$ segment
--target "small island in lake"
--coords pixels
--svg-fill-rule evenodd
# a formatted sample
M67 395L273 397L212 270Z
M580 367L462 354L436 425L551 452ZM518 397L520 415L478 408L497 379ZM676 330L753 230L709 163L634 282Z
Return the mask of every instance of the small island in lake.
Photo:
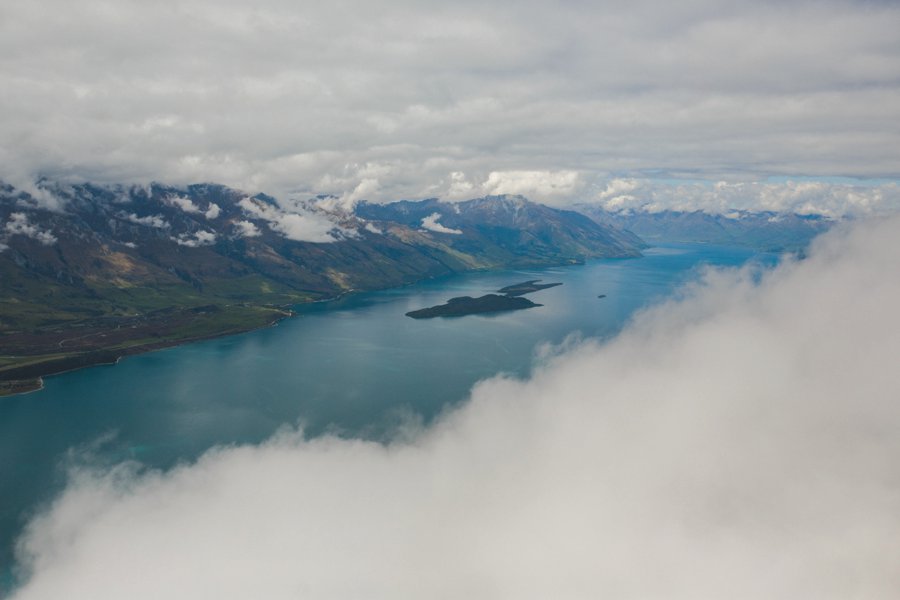
M529 293L561 285L563 283L554 283L542 284L536 283L542 280L531 280L504 287L497 292L509 296L520 296Z
M535 307L542 306L522 297L491 294L475 298L467 296L452 298L445 304L417 310L406 313L406 316L416 319L439 317L451 317L525 309Z

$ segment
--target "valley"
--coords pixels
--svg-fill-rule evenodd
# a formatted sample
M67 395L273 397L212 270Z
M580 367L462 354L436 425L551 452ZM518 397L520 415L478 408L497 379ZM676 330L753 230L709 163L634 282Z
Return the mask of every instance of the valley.
M344 208L329 197L280 202L261 193L254 196L221 185L165 186L44 185L57 202L51 207L30 194L3 184L0 190L0 274L0 395L38 389L42 376L91 365L113 363L120 357L188 342L257 329L292 315L292 307L357 291L385 289L445 275L471 271L579 264L591 258L640 257L642 241L616 227L600 224L579 213L546 207L517 196L494 196L454 203L429 200Z

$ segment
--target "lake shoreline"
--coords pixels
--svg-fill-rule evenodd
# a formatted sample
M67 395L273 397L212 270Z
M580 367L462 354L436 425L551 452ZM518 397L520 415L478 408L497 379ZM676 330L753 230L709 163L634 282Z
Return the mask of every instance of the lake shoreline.
M329 297L307 300L303 302L276 306L250 305L249 308L275 313L273 317L264 322L258 321L247 327L234 327L232 322L227 329L211 328L211 331L195 336L181 338L172 332L173 339L124 347L111 346L93 348L87 351L8 368L0 368L0 398L26 394L39 391L44 388L43 378L97 366L114 365L122 358L180 346L197 342L247 333L275 325L285 319L296 315L294 308L336 301L355 294L405 288L430 280L451 276L482 272L499 272L517 268L554 268L584 265L587 261L644 258L642 252L635 256L571 258L553 264L541 263L530 265L504 265L491 268L479 268L427 276L398 285L365 289L347 289ZM205 307L183 308L172 307L184 313L194 311ZM34 356L37 360L42 356L53 356L49 353L29 355L20 355L24 357ZM58 342L60 348L70 338ZM92 335L106 336L101 330ZM127 342L129 338L125 338L120 342Z
M112 366L118 363L122 358L180 346L197 342L247 333L276 325L281 321L296 315L292 308L335 301L354 294L402 288L418 284L436 277L429 276L397 286L369 289L349 289L332 296L289 305L258 307L275 313L275 318L263 323L255 323L251 326L211 331L201 335L132 346L125 348L100 348L55 359L10 368L0 372L0 398L28 394L44 389L43 378L98 366ZM469 273L508 270L509 266L495 269L479 269L443 274L439 277ZM568 261L551 265L541 264L534 267L562 267L585 263Z
M297 315L290 307L279 307L270 310L275 316L267 322L260 324L256 323L246 328L219 330L200 335L156 342L115 349L100 349L55 360L51 360L31 365L27 365L9 370L14 375L24 370L28 376L0 380L0 398L27 394L43 390L45 377L55 376L83 369L100 366L115 366L121 360L129 356L138 355L203 341L247 333L274 326L283 320Z

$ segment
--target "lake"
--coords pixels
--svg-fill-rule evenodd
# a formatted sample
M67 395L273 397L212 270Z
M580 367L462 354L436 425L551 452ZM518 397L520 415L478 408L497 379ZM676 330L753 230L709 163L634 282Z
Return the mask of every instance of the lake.
M214 445L261 442L283 425L302 425L310 436L327 430L348 436L382 437L410 416L428 422L445 407L464 400L473 383L500 372L527 377L539 344L558 344L574 332L605 339L619 331L635 311L670 295L681 283L696 277L700 264L735 266L754 258L773 265L777 257L737 248L684 244L649 248L643 258L594 261L570 267L471 273L430 280L406 287L347 296L338 300L297 307L298 315L271 328L126 358L114 366L97 367L47 378L41 392L0 399L0 572L9 586L13 542L29 516L52 499L65 483L66 466L83 460L102 465L133 459L154 468L168 468L180 461L192 460ZM407 311L439 304L454 296L479 296L531 278L564 284L527 295L544 306L515 312L447 319L416 320L403 316Z

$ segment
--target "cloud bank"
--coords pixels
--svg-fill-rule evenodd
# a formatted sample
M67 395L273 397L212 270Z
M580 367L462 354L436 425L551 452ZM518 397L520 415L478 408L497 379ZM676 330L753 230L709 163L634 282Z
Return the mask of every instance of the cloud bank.
M734 209L756 211L760 210L777 212L828 216L833 218L884 215L900 212L900 183L886 182L867 185L856 183L812 181L790 181L771 183L749 182L706 182L662 183L646 179L620 178L604 182L593 196L585 197L586 202L600 205L613 212L636 210L654 212L666 210L689 211L702 211L710 213L726 213Z
M168 473L142 473L127 464L111 472L75 471L67 490L45 514L30 524L19 554L33 574L14 600L145 598L542 598L795 599L895 598L900 585L900 453L897 357L900 353L900 242L900 219L842 227L820 238L803 262L788 262L771 273L711 272L678 299L639 315L621 335L606 343L584 342L540 353L540 363L530 380L492 379L476 386L469 400L427 429L409 428L388 444L324 437L310 440L287 430L263 445L220 448Z
M229 0L183 0L175 10L139 0L7 2L0 23L0 176L22 189L39 176L106 183L162 181L178 185L209 181L280 196L292 190L374 201L435 196L454 198L472 185L483 193L520 193L536 198L579 192L585 182L617 177L760 181L770 176L900 178L900 36L900 8L893 2L838 0L826 2L743 2L698 0L685 5L662 1L527 3L499 0L488 5L464 0L439 6L353 0L337 5L266 0L250 4Z

